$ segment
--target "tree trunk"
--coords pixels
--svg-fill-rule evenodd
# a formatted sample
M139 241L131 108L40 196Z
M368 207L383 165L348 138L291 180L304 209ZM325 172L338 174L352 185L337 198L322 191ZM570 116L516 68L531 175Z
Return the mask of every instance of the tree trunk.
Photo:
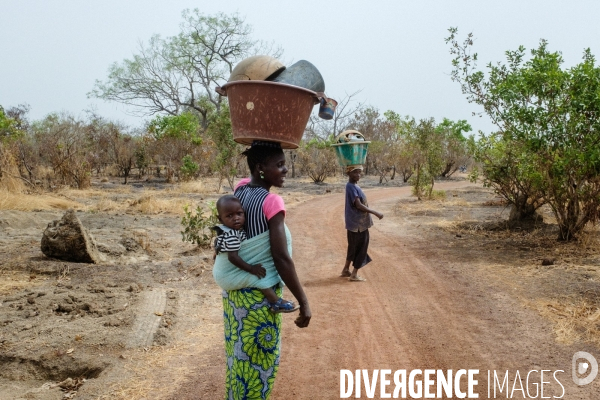
M518 225L524 222L542 222L543 218L538 214L536 212L537 207L529 201L527 196L523 195L519 195L516 200L511 206L511 208L508 220L510 225Z

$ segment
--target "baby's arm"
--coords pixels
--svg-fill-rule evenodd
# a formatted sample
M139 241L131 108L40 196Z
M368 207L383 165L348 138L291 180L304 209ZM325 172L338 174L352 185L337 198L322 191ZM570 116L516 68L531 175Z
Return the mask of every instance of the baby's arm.
M260 278L264 278L266 275L266 270L262 266L262 264L258 264L252 265L246 262L238 255L238 251L227 251L228 259L232 264L241 269L247 272Z

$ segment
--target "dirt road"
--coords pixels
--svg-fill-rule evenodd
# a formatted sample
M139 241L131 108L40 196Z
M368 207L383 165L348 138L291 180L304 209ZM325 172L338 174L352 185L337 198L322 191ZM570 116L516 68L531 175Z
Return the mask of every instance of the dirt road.
M372 375L374 369L406 370L421 369L451 370L478 369L476 392L480 398L488 398L488 384L491 388L489 398L542 398L540 387L544 387L543 398L592 399L600 398L598 382L579 388L571 380L571 359L575 351L591 349L569 347L556 344L549 325L535 312L522 306L517 299L491 284L465 260L457 263L456 250L444 242L430 243L421 237L419 229L409 218L393 211L398 199L410 196L409 187L366 190L370 206L386 215L371 228L370 254L374 261L361 272L367 282L350 282L339 276L344 262L346 241L343 220L343 195L335 194L319 197L295 207L289 212L288 223L294 238L294 258L311 303L313 318L308 329L296 329L292 316L285 316L281 364L272 399L340 399L340 370L366 369ZM219 343L205 353L197 376L186 381L172 398L221 398L224 361ZM435 186L440 189L456 189L468 186L468 182L449 182ZM508 379L502 392L497 385L495 397L493 388L494 370L501 384L507 374ZM361 397L367 398L363 383ZM392 393L394 386L392 377L392 383L387 392ZM380 398L378 385L374 398ZM488 383L488 370L492 381Z

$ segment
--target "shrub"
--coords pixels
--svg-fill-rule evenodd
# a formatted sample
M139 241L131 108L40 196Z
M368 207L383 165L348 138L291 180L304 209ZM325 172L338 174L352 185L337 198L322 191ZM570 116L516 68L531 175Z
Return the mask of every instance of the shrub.
M181 232L183 241L191 242L196 244L200 247L206 247L210 246L212 240L215 236L215 232L210 228L218 224L217 211L215 202L207 202L208 210L204 210L198 205L195 211L190 209L188 204L184 206L184 215L182 218L181 223L184 228Z
M199 170L199 165L193 161L192 156L187 155L183 157L181 168L180 166L181 177L183 181L188 181L194 178Z

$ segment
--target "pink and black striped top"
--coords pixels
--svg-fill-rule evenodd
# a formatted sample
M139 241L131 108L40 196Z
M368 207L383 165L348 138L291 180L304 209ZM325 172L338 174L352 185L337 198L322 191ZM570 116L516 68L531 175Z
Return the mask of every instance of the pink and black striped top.
M246 215L246 219L244 229L248 239L258 235L268 230L268 220L280 212L286 212L283 200L279 195L270 192L262 187L249 184L251 178L244 178L235 186L234 194L241 202Z

